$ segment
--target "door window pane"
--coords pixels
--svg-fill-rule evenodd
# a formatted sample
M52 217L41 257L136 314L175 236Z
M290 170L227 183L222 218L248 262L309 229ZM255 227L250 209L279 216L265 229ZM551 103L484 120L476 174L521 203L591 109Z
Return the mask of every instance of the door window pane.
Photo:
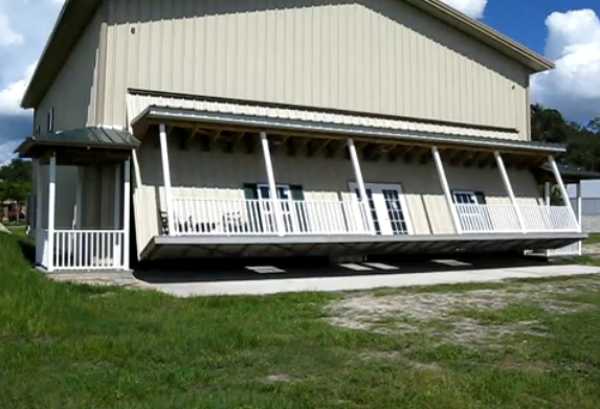
M388 214L393 234L396 235L404 235L408 233L406 221L402 207L398 190L392 190L384 189L383 193Z

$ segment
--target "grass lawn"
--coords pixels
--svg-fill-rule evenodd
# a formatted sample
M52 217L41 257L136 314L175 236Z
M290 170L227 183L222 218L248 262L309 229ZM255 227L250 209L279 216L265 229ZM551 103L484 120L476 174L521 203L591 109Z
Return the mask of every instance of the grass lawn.
M589 234L589 236L587 240L585 240L584 244L599 244L600 242L600 234L596 233L591 233L593 234Z
M486 285L457 286L338 294L302 294L259 297L177 299L156 293L112 288L97 288L54 283L32 269L22 253L29 250L18 237L0 234L0 407L5 408L373 408L597 408L600 401L600 276Z

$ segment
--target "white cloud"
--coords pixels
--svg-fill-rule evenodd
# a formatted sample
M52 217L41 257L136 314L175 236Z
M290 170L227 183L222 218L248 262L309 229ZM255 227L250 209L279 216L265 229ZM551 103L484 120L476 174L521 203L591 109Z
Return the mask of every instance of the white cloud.
M0 90L0 115L23 115L28 114L28 112L20 108L20 103L29 82L33 74L35 68L35 64L31 64L26 70L22 78L7 85L4 89Z
M5 15L0 13L0 47L4 47L11 46L20 45L24 43L24 39L22 35L14 31L11 26L9 18Z
M472 18L479 19L483 18L485 9L489 0L442 0L443 2L456 9L462 12Z
M534 76L532 84L534 101L541 104L558 109L570 119L585 123L594 117L600 115L600 20L594 11L589 9L569 11L565 13L554 12L546 20L548 34L545 55L554 61L557 69Z
M0 166L8 164L11 160L15 158L14 150L18 147L20 141L16 140L11 140L4 142L0 141Z

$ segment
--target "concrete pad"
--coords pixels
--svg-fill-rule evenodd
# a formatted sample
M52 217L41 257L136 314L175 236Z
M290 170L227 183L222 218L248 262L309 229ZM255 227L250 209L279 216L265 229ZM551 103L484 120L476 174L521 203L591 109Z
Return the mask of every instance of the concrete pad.
M577 265L544 265L540 266L471 270L458 270L396 274L370 274L346 276L269 279L244 279L225 281L211 281L179 283L149 283L148 287L164 293L179 297L209 296L220 295L266 295L280 293L303 292L327 292L364 290L390 287L394 288L448 284L477 283L499 282L507 279L526 278L544 278L596 274L600 274L600 267L596 267Z

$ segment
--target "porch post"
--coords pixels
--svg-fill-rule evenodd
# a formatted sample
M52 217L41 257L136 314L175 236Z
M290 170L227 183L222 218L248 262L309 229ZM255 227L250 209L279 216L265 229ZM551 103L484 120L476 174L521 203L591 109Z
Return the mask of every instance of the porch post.
M577 208L577 219L579 224L580 232L583 233L582 214L582 207L583 203L582 196L582 190L581 181L579 181L576 186ZM579 240L578 245L578 255L581 256L583 255L583 250L582 246L583 242Z
M130 249L130 206L131 201L130 197L131 189L131 177L130 160L126 160L123 169L123 181L124 179L123 191L123 242L122 246L123 250L123 270L130 270L130 255L129 257Z
M83 170L80 165L77 169L77 175L76 198L76 206L73 224L73 229L81 229L82 223L82 217L83 195Z
M437 147L433 145L432 152L434 160L437 170L440 181L441 186L444 192L448 207L450 211L455 229L458 235L463 233L459 218L449 186L441 156Z
M41 166L42 166L41 162L38 158L35 163L36 163L36 214L35 218L36 232L36 263L41 265L43 262L43 250L46 244L42 243L43 233L43 225L42 221L43 217L43 208L42 204L43 192L43 186Z
M114 194L113 201L114 199L113 208L113 221L114 229L118 230L120 226L121 216L120 212L118 210L121 206L121 180L120 176L121 170L119 165L115 165L114 180Z
M365 211L368 228L372 235L376 234L374 223L372 219L372 214L370 208L368 195L367 194L363 176L358 156L354 142L352 138L348 138L347 143L348 148L354 171L359 191L360 199Z
M498 151L495 151L494 154L497 164L499 170L503 180L507 193L509 196L518 219L519 225L522 233L526 233L526 229L520 208L518 204L504 163L503 159L501 155Z
M168 154L167 135L165 124L160 124L159 128L161 155L163 182L165 193L166 208L169 236L175 235L175 225L173 209L171 186L171 179L169 158Z
M54 271L54 249L55 211L56 187L56 155L54 152L50 158L49 171L49 184L48 207L48 243L47 270L50 272Z
M132 151L132 158L133 166L135 181L135 186L138 188L142 186L141 169L140 171L139 161L137 156L137 152L134 148Z
M551 186L550 182L545 182L544 185L544 191L545 205L548 207L550 207L551 203Z
M268 137L266 132L261 132L260 135L263 154L267 175L269 188L275 223L275 227L280 237L285 235L285 228L278 199L277 187L275 179Z
M582 229L576 216L566 188L559 170L555 160L553 156L549 156L548 159L550 163L554 176L558 184L564 204L569 207L573 218L578 225L578 230Z

